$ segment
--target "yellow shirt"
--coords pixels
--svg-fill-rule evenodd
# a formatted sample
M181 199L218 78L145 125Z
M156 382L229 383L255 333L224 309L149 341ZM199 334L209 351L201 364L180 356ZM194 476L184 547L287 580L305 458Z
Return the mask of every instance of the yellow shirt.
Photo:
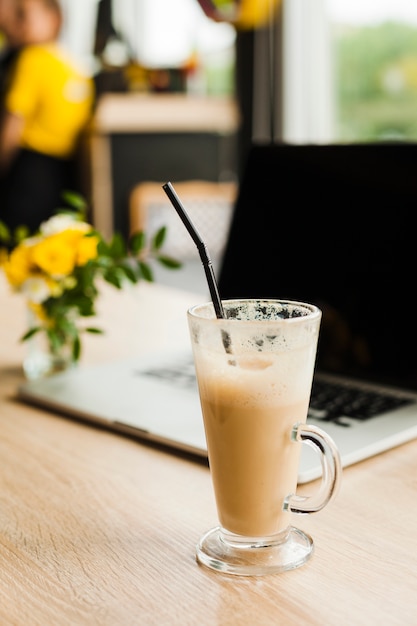
M80 133L90 118L94 95L93 81L77 67L55 43L46 45L33 45L23 48L19 54L13 78L5 100L6 109L10 112L23 117L25 121L20 146L46 154L59 157L67 157L71 155Z

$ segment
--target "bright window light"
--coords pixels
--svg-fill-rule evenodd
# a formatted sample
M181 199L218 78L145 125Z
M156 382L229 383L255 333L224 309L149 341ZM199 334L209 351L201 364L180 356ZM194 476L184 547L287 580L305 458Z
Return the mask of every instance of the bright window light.
M380 23L381 21L396 20L412 23L417 23L417 3L412 0L370 0L366 1L362 0L327 0L328 4L328 11L330 16L333 21L342 22L353 24L365 24Z
M148 67L178 67L188 60L193 52L205 54L233 46L235 32L232 26L215 22L206 17L196 0L136 0L134 7L132 0L117 0L113 5L113 16L115 24L126 36L140 63Z

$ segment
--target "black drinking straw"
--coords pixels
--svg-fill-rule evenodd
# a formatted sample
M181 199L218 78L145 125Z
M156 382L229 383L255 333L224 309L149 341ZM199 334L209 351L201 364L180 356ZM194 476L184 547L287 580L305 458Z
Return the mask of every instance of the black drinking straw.
M171 183L167 182L162 186L164 190L178 214L197 247L205 272L215 312L218 319L224 319L225 315L218 288L210 256L207 247L192 222L180 200ZM227 353L232 353L230 335L224 330L222 332L223 344Z
M163 185L163 188L177 212L196 245L204 268L212 300L217 318L225 318L223 306L220 297L211 259L206 245L196 229L182 204L171 183L168 182Z

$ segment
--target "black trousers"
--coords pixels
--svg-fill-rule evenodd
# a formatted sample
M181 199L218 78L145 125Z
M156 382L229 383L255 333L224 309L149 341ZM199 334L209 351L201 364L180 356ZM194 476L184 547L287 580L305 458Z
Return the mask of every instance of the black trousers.
M18 154L6 176L0 179L0 218L9 228L13 229L21 225L26 225L32 233L36 231L42 222L46 220L60 208L65 206L62 196L64 190L78 191L74 162L70 160L59 159L29 150L22 149Z

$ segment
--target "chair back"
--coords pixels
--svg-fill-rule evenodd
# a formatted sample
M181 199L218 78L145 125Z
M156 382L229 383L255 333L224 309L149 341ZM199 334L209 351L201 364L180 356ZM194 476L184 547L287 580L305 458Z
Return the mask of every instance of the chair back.
M220 258L225 248L237 192L237 185L233 182L216 182L196 180L173 182L174 188L186 211L206 245L212 259ZM164 254L171 256L181 261L198 258L196 246L164 191L160 182L143 182L136 185L131 192L129 205L130 219L130 232L143 231L147 234L148 238L153 236L161 226L167 226L167 237L164 243L163 250Z

